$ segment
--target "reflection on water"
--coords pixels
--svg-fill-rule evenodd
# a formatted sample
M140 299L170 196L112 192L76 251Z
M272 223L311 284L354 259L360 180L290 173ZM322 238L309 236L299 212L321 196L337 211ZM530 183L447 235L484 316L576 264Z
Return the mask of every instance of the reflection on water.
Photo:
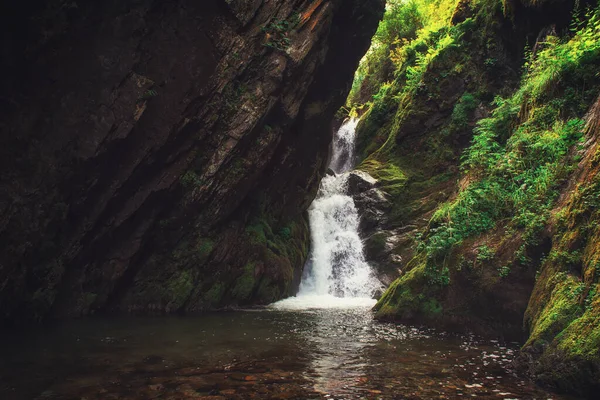
M368 305L354 305L344 308L291 310L283 305L272 309L209 314L199 317L165 318L89 319L69 322L26 335L11 333L2 335L2 351L0 362L0 399L189 399L193 398L216 399L319 399L380 399L480 398L505 399L559 399L512 375L509 365L516 348L498 343L479 341L471 337L457 337L373 321Z

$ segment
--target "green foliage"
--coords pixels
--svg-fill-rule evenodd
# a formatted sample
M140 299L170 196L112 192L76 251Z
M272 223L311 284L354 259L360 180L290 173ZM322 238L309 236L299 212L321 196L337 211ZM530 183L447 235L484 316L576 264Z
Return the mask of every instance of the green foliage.
M240 105L243 101L245 96L248 98L254 98L254 94L250 92L246 84L238 81L234 81L229 84L224 88L223 93L224 106L223 109L226 114L235 113Z
M422 28L422 15L419 9L419 2L412 0L388 0L386 7L386 13L379 26L373 39L376 43L391 46L400 38L404 38L409 40L415 37L418 29Z
M511 132L512 127L516 121L520 108L520 104L512 99L507 100L497 97L493 102L494 107L491 117L479 121L474 131L475 135L470 146L463 156L462 165L463 169L476 174L478 170L487 171L494 168L501 155L502 147L501 143L505 142Z
M455 25L450 24L457 0L413 0L408 2L395 2L390 5L380 25L381 43L376 40L357 71L353 88L347 102L349 107L365 101L369 109L359 125L357 147L362 158L371 157L386 162L395 150L395 140L407 121L414 117L414 113L424 112L424 99L435 100L438 104L443 102L438 83L458 84L455 88L460 91L460 82L477 82L482 78L473 66L473 32L481 28L476 16L470 17ZM468 92L458 103L450 123L441 128L441 135L425 137L428 152L418 161L432 168L453 159L457 156L447 142L454 142L457 136L472 129L470 120L477 105L481 102L477 95ZM445 123L446 116L441 113L441 119L432 122ZM402 30L391 28L397 23L403 26ZM392 31L398 36L393 40L389 39ZM482 34L477 40L484 41Z
M491 261L494 257L495 256L495 252L493 249L486 245L481 245L477 250L477 261L482 262L480 263Z
M537 58L529 62L522 86L513 96L507 99L496 98L491 117L479 121L470 147L465 151L462 161L462 171L471 177L471 183L460 191L456 199L440 207L432 218L430 228L419 247L433 260L444 258L452 248L462 243L466 238L478 235L495 228L500 220L505 225L524 230L525 244L535 244L539 231L543 228L558 194L558 190L576 163L569 157L569 150L583 138L584 121L580 118L585 110L580 103L590 104L597 92L584 92L594 81L589 73L600 60L598 11L595 11L569 41L549 38L545 48L538 53ZM456 120L462 119L463 111L455 108ZM581 95L577 99L568 88L576 88ZM521 252L521 262L527 263L525 248Z
M597 299L599 294L600 294L597 289L597 286L593 286L589 291L587 295L584 303L586 311L591 311L593 307L593 302Z
M427 279L429 284L444 287L450 285L450 271L448 267L444 266L440 267L432 263L428 261L424 270L424 274Z
M146 91L138 98L138 101L142 101L147 100L154 97L158 96L158 92L157 91L153 89L150 89Z
M201 186L203 183L202 179L193 171L189 169L180 179L181 184L186 188L193 188L199 186Z
M471 119L473 113L480 101L472 94L467 92L464 93L456 104L453 110L450 123L444 132L447 135L463 131L469 129L469 122Z
M262 30L266 35L267 39L264 46L283 51L287 50L291 43L291 40L288 35L298 24L300 21L300 16L298 13L294 13L288 20L276 20L271 22L263 27Z
M508 276L511 270L511 269L510 265L504 265L498 269L499 275L499 276L503 278Z
M390 52L400 46L402 40L411 40L415 38L418 30L423 27L423 17L420 8L422 1L414 0L388 0L385 14L372 41L371 47L361 63L356 73L351 92L348 98L348 105L359 104L363 98L368 98L376 94L385 82L392 78L393 66L390 60Z
M577 72L582 73L581 67L597 61L600 44L600 13L598 8L588 10L583 18L579 17L574 18L572 28L574 35L567 41L555 36L551 36L546 39L545 46L535 57L526 63L526 73L522 91L530 96L531 100L536 100L547 96L555 91L557 86L555 84L560 78L570 73ZM595 74L596 72L591 70L587 73Z
M570 251L562 251L552 250L548 256L547 260L566 267L573 267L581 264L582 260L582 254L580 250Z
M287 226L285 227L283 227L279 232L279 236L285 239L289 239L291 235L291 228Z

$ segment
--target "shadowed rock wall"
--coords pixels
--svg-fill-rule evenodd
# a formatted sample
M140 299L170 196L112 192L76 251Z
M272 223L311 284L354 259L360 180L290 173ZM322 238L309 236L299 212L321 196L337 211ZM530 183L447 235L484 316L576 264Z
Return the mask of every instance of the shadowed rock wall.
M0 208L0 318L7 320L85 315L96 311L116 310L146 312L195 311L217 307L270 302L295 291L308 250L308 227L304 212L313 198L325 167L333 115L345 99L355 70L383 13L383 1L300 0L114 1L55 1L3 6L3 37L1 69Z

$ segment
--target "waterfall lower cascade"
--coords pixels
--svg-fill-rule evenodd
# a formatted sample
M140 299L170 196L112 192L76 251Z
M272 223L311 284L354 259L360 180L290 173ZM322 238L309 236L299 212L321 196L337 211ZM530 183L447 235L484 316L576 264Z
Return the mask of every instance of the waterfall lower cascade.
M363 245L358 232L359 216L353 200L347 193L348 172L354 167L354 156L355 130L358 120L352 119L343 124L334 137L331 161L328 166L337 175L328 175L323 178L316 198L308 210L311 235L311 254L306 265L298 296L273 304L277 308L329 307L371 304L374 293L382 287L369 265L365 260L363 252Z

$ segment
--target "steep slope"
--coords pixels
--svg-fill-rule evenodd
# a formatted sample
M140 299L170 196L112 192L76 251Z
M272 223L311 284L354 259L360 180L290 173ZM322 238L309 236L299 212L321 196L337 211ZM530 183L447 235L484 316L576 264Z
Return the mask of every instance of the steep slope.
M0 210L0 318L8 320L79 315L108 310L155 312L193 311L228 305L270 302L294 291L307 252L308 236L305 211L314 196L324 168L331 135L330 121L347 94L353 73L369 42L383 11L383 1L299 0L223 0L166 2L152 1L56 1L3 5L2 81L2 112Z
M524 347L520 361L538 381L562 391L573 392L593 397L600 388L600 295L600 179L600 96L585 117L586 123L584 141L573 156L580 162L551 213L549 227L552 245L551 250L542 265L525 316L525 325L530 335Z
M597 66L600 61L600 10L578 2L506 2L481 0L439 1L418 0L398 3L397 9L388 12L375 38L383 38L378 47L372 48L361 65L349 104L364 115L359 127L363 160L359 167L380 180L380 188L388 192L394 206L367 243L371 260L400 270L400 277L391 284L376 306L377 317L456 330L468 330L525 342L522 360L539 382L567 391L590 396L600 383L595 265L599 254L596 244L596 169L597 101L600 85Z

